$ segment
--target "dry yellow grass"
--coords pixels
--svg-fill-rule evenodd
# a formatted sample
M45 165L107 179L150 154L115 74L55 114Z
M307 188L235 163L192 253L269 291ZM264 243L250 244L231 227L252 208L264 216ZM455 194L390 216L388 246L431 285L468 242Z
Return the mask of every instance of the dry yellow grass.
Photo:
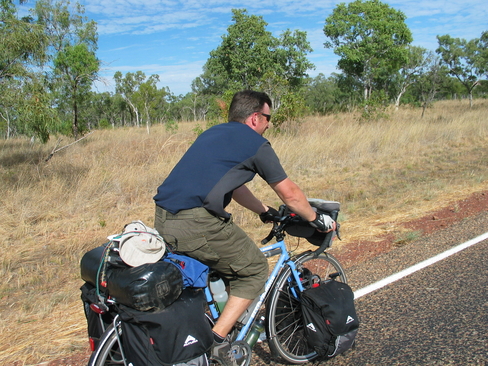
M171 135L161 126L153 127L149 136L144 128L97 131L82 141L58 153L48 162L44 161L56 143L52 140L46 146L32 145L26 140L0 141L0 249L2 253L0 275L3 280L0 286L0 365L8 365L14 363L30 365L86 349L85 321L79 297L79 260L85 251L103 243L107 235L119 232L126 223L138 219L152 225L154 208L152 198L157 187L194 139L193 123L181 123L177 134ZM419 109L404 109L390 113L390 120L358 124L354 115L348 114L307 118L299 128L289 128L286 134L269 137L290 177L300 185L308 196L341 201L342 241L339 247L395 229L395 223L414 218L475 192L488 189L488 100L477 100L472 110L465 101L439 102L421 120ZM239 223L257 242L267 234L267 230L254 215L232 205L231 210ZM258 178L249 184L256 195L272 206L279 206L279 201L272 191Z

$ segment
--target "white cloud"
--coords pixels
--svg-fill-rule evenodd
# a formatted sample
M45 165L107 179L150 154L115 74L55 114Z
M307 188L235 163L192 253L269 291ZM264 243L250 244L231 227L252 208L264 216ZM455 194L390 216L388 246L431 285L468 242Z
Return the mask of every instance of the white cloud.
M323 44L326 40L323 30L326 19L341 0L264 0L257 2L242 0L112 0L108 2L97 0L81 0L87 11L87 15L97 21L100 38L106 37L111 42L98 52L104 60L117 59L118 66L113 66L110 72L117 70L124 72L142 70L148 75L155 73L160 75L162 85L167 86L176 94L185 93L190 90L191 81L200 74L209 52L217 47L231 22L233 8L246 8L249 14L261 15L268 24L268 30L277 36L287 28L307 31L307 37L314 51L308 58L317 66L316 70L309 73L313 76L321 72L327 75L336 71L337 58L331 50L324 49ZM449 34L454 37L469 39L480 36L481 32L488 29L488 7L485 0L464 0L460 2L440 0L395 0L386 2L393 8L404 12L407 17L407 24L411 30L414 38L414 44L434 51L437 46L436 35Z

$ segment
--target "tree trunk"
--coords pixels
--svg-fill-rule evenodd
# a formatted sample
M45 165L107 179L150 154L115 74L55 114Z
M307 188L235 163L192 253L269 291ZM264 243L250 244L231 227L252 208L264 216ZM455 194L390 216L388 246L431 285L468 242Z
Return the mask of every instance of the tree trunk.
M148 136L150 133L150 117L148 107L146 102L145 104L146 120L146 125Z
M8 140L10 137L10 119L7 108L5 111L6 116L5 116L1 113L0 112L0 116L5 120L7 124L7 128L6 139Z
M79 130L78 127L78 120L77 103L75 98L74 97L73 104L73 117L72 130L75 141L76 140L78 139Z
M134 113L136 118L136 126L139 127L140 127L139 116L138 110L137 109L131 101L127 98L126 99L126 100L131 108L131 109Z
M397 96L395 102L395 110L398 110L399 109L399 105L402 94L403 96L404 91L401 91Z

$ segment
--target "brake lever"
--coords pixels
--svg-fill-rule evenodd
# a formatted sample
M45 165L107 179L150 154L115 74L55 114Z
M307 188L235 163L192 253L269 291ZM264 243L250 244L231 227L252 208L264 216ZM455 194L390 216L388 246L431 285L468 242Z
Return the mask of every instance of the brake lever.
M261 244L264 245L268 243L275 235L274 231L274 227L270 232L267 237L261 240Z
M264 245L266 244L279 234L282 230L283 226L291 219L291 217L287 215L288 216L282 216L280 217L276 216L272 217L274 218L273 223L273 227L267 237L261 240L261 244Z

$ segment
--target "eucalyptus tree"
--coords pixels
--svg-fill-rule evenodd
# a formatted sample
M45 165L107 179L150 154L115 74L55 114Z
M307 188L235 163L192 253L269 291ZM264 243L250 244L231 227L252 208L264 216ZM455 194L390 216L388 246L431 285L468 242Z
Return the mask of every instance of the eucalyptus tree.
M84 6L77 2L73 4L67 0L61 0L57 1L49 0L38 0L31 12L37 18L37 23L43 25L50 41L51 55L52 58L65 47L85 43L90 51L95 52L97 49L98 36L96 22L90 19L84 15L85 11Z
M408 59L408 51L407 46L412 42L412 35L405 22L406 18L403 12L394 9L378 0L357 0L348 4L341 3L334 8L333 13L325 19L324 33L328 40L323 44L327 48L334 48L334 53L339 56L338 67L347 75L355 78L363 85L363 97L365 101L369 99L375 84L379 79L394 75Z
M480 69L484 69L484 77L488 79L488 30L483 32L482 33L478 43L479 49L479 51L477 59L477 64Z
M487 75L488 67L488 53L487 49L488 43L488 31L482 33L481 37L468 41L458 38L454 38L449 35L437 36L439 46L436 51L441 57L442 63L447 66L451 75L456 77L460 81L467 91L469 96L470 106L472 106L473 92L474 88L479 85L481 79Z
M77 139L80 132L79 117L79 108L89 97L92 83L97 77L97 73L99 69L99 61L93 53L89 51L85 43L65 46L57 55L54 61L54 80L59 81L57 84L57 91L63 96L61 101L66 101L71 108L72 112L72 132L75 139Z
M37 18L37 23L43 25L45 32L49 39L49 57L51 62L52 72L51 86L55 100L54 104L60 106L69 104L72 116L71 130L75 140L84 127L80 125L79 116L79 106L87 97L93 82L97 78L100 63L95 54L97 47L98 36L95 22L84 16L84 7L78 3L72 4L66 0L55 1L51 0L38 0L31 13Z
M395 105L397 110L400 104L400 100L410 86L419 81L420 76L426 73L431 61L432 54L427 49L416 46L408 46L408 57L406 63L402 65L394 80L396 88Z
M135 124L138 128L140 125L140 110L136 102L137 97L136 94L139 88L146 78L146 75L142 71L138 71L134 73L128 72L124 77L121 72L117 71L114 75L115 84L115 89L116 93L121 95L130 107L131 113L135 118Z
M159 75L151 75L148 79L139 85L139 88L135 95L139 105L141 105L144 115L146 122L146 126L147 132L149 135L150 130L152 110L155 106L157 102L157 100L160 96L158 92L157 83L159 80Z
M186 94L183 99L187 105L184 106L184 108L189 109L192 113L194 121L201 120L205 121L209 112L211 108L212 103L215 101L215 97L211 95L205 94L205 87L201 78L202 77L198 77L192 81L191 88L191 92Z
M451 80L448 75L448 69L443 65L439 56L432 51L428 51L424 57L424 65L421 73L417 76L416 81L412 86L411 91L422 108L422 118L425 114L426 109L436 98L436 96L441 90L446 88L446 84Z
M232 23L227 30L228 33L222 36L222 43L214 50L210 51L210 57L205 65L205 69L209 75L204 75L208 78L215 79L216 84L225 84L218 87L228 89L252 89L260 79L264 72L263 70L267 70L273 67L273 58L270 51L276 46L276 41L270 32L266 30L267 24L261 16L248 15L246 10L239 10L233 9Z
M273 54L275 62L274 68L272 67L268 72L276 71L277 77L284 79L290 86L291 90L296 91L301 87L306 84L307 78L307 71L315 69L315 66L308 59L306 55L313 51L310 44L307 39L307 32L296 30L292 31L288 29L281 33L278 39L278 46L273 50Z
M227 33L222 36L222 43L214 50L210 52L210 57L204 66L204 72L201 78L206 90L213 94L223 94L226 90L236 91L242 89L249 89L256 88L262 81L265 75L274 75L279 79L285 79L291 88L299 88L306 79L307 71L315 66L306 59L306 54L312 51L305 32L285 30L277 39L271 32L266 30L267 24L262 16L249 15L245 9L233 9L232 23L227 29Z
M31 91L35 90L40 91L38 87L32 87L38 80L36 69L42 66L47 60L46 53L47 39L42 26L34 23L32 18L28 17L18 18L16 6L13 1L1 0L0 5L0 129L3 136L7 139L16 133L36 134L45 141L45 134L37 134L37 131L46 131L45 126L38 129L31 130L25 126L25 119L21 116L31 97L38 101L46 99ZM44 110L49 105L43 105Z
M3 138L8 139L18 133L19 129L16 122L19 120L19 113L22 107L24 99L22 84L21 80L8 78L0 81L0 133Z
M170 90L166 87L158 89L157 84L159 81L159 76L155 74L148 77L141 71L126 73L124 77L121 72L117 71L114 75L116 95L120 95L128 105L132 116L134 125L140 128L141 122L145 120L148 133L152 121L162 122L165 118L169 107L168 99L170 96Z
M346 99L345 93L340 90L340 80L338 75L334 74L326 78L323 73L319 73L316 77L310 79L307 85L304 89L304 97L307 105L312 112L324 115L334 112L340 111L344 99Z
M20 117L23 121L19 126L21 134L35 136L39 138L41 142L46 143L49 139L51 133L58 130L58 116L54 109L50 107L51 97L46 91L46 79L41 75L36 75L34 80L23 85L23 92L26 97L21 103L22 107Z
M32 22L32 18L28 17L18 18L15 6L12 1L4 0L0 0L0 82L4 82L8 78L24 77L29 73L32 66L41 66L46 60L46 52L47 38L41 26Z
M210 57L204 66L204 71L200 78L203 93L219 96L220 103L226 104L235 91L246 89L254 89L266 91L272 100L274 109L282 111L275 113L274 121L275 125L291 119L296 120L303 110L304 101L298 94L301 87L306 83L308 70L313 69L314 65L305 57L312 49L308 41L306 32L286 29L279 37L275 37L266 28L268 24L261 16L249 15L245 9L233 9L232 23L227 29L227 33L222 36L222 43L214 50L210 52ZM225 112L220 116L225 118Z

